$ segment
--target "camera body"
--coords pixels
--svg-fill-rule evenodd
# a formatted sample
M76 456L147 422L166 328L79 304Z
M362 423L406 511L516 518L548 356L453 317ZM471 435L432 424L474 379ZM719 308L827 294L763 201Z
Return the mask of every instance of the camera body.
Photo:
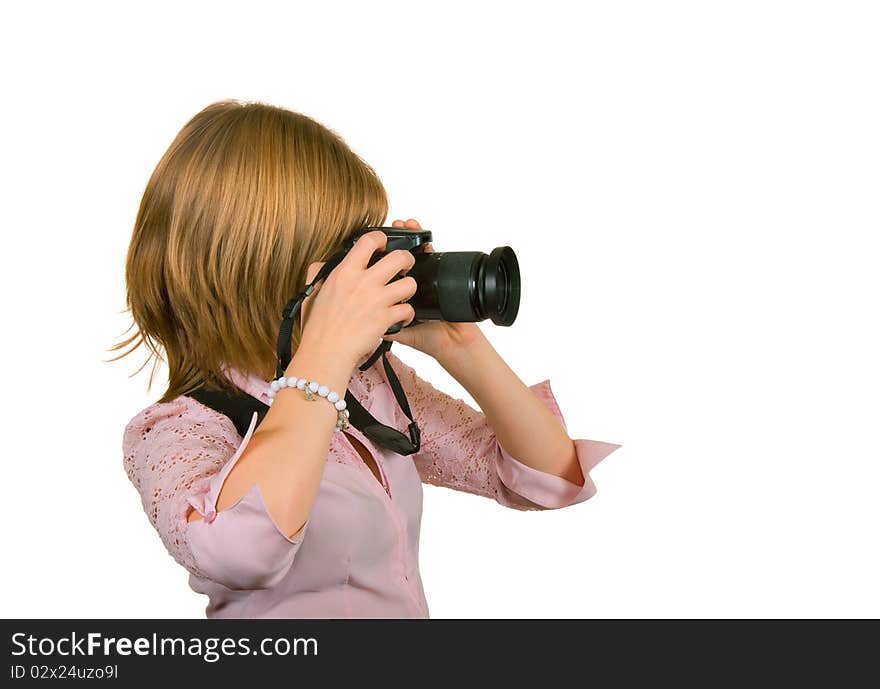
M374 253L368 264L370 266L392 251L402 249L412 252L415 257L415 264L406 274L417 281L417 292L407 301L415 309L415 316L406 328L424 321L475 322L490 319L497 325L510 326L514 321L518 311L521 289L518 262L512 247L497 247L488 255L482 252L425 252L424 245L432 241L432 231L382 227L366 227L355 232L346 240L340 252L344 257L362 235L378 229L388 236L385 249ZM398 322L386 331L385 335L399 332L403 322ZM397 275L392 280L399 279L405 275Z

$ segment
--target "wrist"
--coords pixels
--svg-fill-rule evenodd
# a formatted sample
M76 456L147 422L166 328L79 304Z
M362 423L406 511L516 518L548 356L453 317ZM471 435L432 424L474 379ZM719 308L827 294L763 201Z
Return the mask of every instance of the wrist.
M348 355L320 342L312 340L304 340L298 347L284 373L285 376L317 381L344 397L347 388L355 366Z
M465 370L494 348L479 328L475 328L473 335L467 342L444 348L436 354L435 358L445 370L455 377L463 370Z

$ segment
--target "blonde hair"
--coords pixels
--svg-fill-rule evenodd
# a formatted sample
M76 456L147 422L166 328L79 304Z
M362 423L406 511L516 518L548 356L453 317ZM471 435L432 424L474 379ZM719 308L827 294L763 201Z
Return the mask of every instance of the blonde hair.
M353 230L383 224L388 211L387 193L373 169L357 156L339 135L305 115L265 103L225 100L208 105L184 126L160 160L147 185L139 207L126 260L126 301L136 332L111 348L111 352L135 344L110 362L122 358L143 344L150 354L135 375L154 358L148 390L164 350L170 381L159 402L167 402L192 390L200 379L213 389L234 389L222 374L227 366L268 380L274 377L278 332L285 304L304 287L309 263L326 259ZM291 350L295 352L301 336L299 318L295 321Z

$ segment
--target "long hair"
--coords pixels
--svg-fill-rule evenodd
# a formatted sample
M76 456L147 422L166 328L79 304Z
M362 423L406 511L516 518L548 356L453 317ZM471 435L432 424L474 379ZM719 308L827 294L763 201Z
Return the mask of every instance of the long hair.
M308 264L326 259L356 228L383 225L388 211L387 193L373 169L357 156L338 134L303 114L263 103L225 100L208 105L184 126L160 160L148 182L139 207L126 260L126 305L136 332L111 348L111 352L133 344L132 348L108 361L120 359L144 344L149 356L133 376L154 359L147 389L151 389L159 360L167 357L169 383L159 402L167 402L192 390L200 379L216 390L233 387L222 373L228 366L269 381L275 375L277 336L285 303L304 288ZM300 322L296 319L290 351L295 352L301 337Z

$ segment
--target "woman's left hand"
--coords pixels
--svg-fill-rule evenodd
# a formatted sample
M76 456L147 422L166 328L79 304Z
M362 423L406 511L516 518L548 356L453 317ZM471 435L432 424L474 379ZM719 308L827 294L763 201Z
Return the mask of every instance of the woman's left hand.
M395 334L383 336L383 339L402 343L438 359L444 356L450 356L468 347L484 335L475 322L449 322L432 320L405 327ZM405 220L393 220L392 227L411 230L420 230L422 226L414 219ZM429 243L423 245L426 253L434 252L433 246Z

